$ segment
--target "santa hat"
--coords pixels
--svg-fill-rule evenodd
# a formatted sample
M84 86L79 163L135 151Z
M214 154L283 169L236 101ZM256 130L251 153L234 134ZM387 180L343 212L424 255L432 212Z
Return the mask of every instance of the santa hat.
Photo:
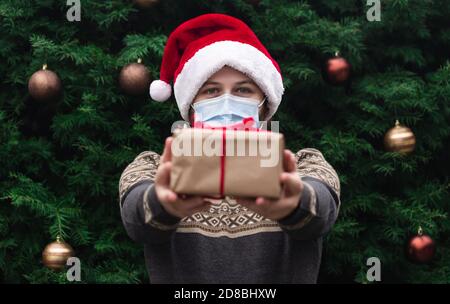
M281 101L284 90L281 73L278 63L274 60L252 30L242 20L223 14L210 13L198 16L179 25L170 35L165 46L160 72L160 79L152 82L150 86L150 97L156 101L165 101L170 98L172 91L170 82L173 81L175 98L177 102L182 118L187 121L189 120L189 109L192 102L201 87L210 77L224 66L227 65L245 74L257 84L267 97L269 110L265 119L269 119L276 111Z

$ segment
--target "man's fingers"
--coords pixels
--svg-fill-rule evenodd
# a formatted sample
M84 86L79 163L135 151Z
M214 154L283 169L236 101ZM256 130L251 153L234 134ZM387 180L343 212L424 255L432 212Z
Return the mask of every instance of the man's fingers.
M162 199L163 200L168 203L173 203L177 201L178 197L176 193L171 190L167 188L162 188L160 191L160 195Z
M262 197L257 197L255 203L257 206L261 206L264 207L266 205L272 204L277 200L272 200L268 198Z
M296 163L294 154L289 150L287 149L286 148L283 152L283 166L285 171L288 172L295 172L296 170Z
M173 137L167 137L165 141L165 144L163 153L161 157L161 163L165 163L166 162L171 161L172 157L171 144L172 146Z
M302 191L303 185L300 179L295 175L291 173L282 172L281 175L280 179L285 188L285 190L286 194L290 195L298 193Z
M168 187L169 187L170 183L170 175L172 164L171 162L163 162L165 163L161 163L158 169L158 172L155 179L155 183L161 186Z

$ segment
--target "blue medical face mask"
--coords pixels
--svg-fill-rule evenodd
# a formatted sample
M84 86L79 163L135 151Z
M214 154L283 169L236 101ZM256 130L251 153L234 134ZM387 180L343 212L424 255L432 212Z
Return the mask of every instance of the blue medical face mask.
M200 121L211 126L221 126L232 125L236 123L241 123L246 118L252 117L257 127L259 124L259 109L263 104L266 99L265 97L261 102L255 99L236 96L228 93L220 96L200 101L191 105L195 112L195 121Z

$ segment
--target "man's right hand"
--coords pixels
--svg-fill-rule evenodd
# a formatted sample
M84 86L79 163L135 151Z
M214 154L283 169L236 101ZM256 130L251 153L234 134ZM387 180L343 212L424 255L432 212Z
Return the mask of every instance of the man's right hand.
M184 195L179 195L170 189L170 175L172 163L171 146L173 139L172 137L168 137L165 142L164 150L161 159L155 178L155 189L158 199L166 211L180 219L201 211L205 210L211 206L211 202L204 200L204 198L200 196Z

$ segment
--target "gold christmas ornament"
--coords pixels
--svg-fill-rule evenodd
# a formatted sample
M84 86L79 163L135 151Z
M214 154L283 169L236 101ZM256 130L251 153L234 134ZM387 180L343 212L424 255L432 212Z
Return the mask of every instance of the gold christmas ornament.
M56 270L61 270L66 266L66 262L68 258L74 256L74 251L72 247L68 244L61 240L58 236L56 241L51 243L46 246L42 253L42 261L45 266L51 269Z
M150 8L154 6L159 3L159 0L133 0L134 5L135 4L142 9L145 9Z
M407 127L400 124L398 120L396 120L395 126L389 130L385 135L384 140L384 145L386 150L392 152L396 152L404 154L409 154L414 150L416 142L415 136L411 129Z
M133 63L129 64L122 68L119 78L119 83L121 88L127 93L131 95L140 95L148 92L151 81L150 73L148 69L141 63L142 61L140 58L137 63Z
M58 96L60 92L61 88L61 83L60 79L56 73L52 71L47 69L47 65L45 63L42 69L34 73L30 78L28 84L28 89L31 96L35 99L41 101L52 99Z

